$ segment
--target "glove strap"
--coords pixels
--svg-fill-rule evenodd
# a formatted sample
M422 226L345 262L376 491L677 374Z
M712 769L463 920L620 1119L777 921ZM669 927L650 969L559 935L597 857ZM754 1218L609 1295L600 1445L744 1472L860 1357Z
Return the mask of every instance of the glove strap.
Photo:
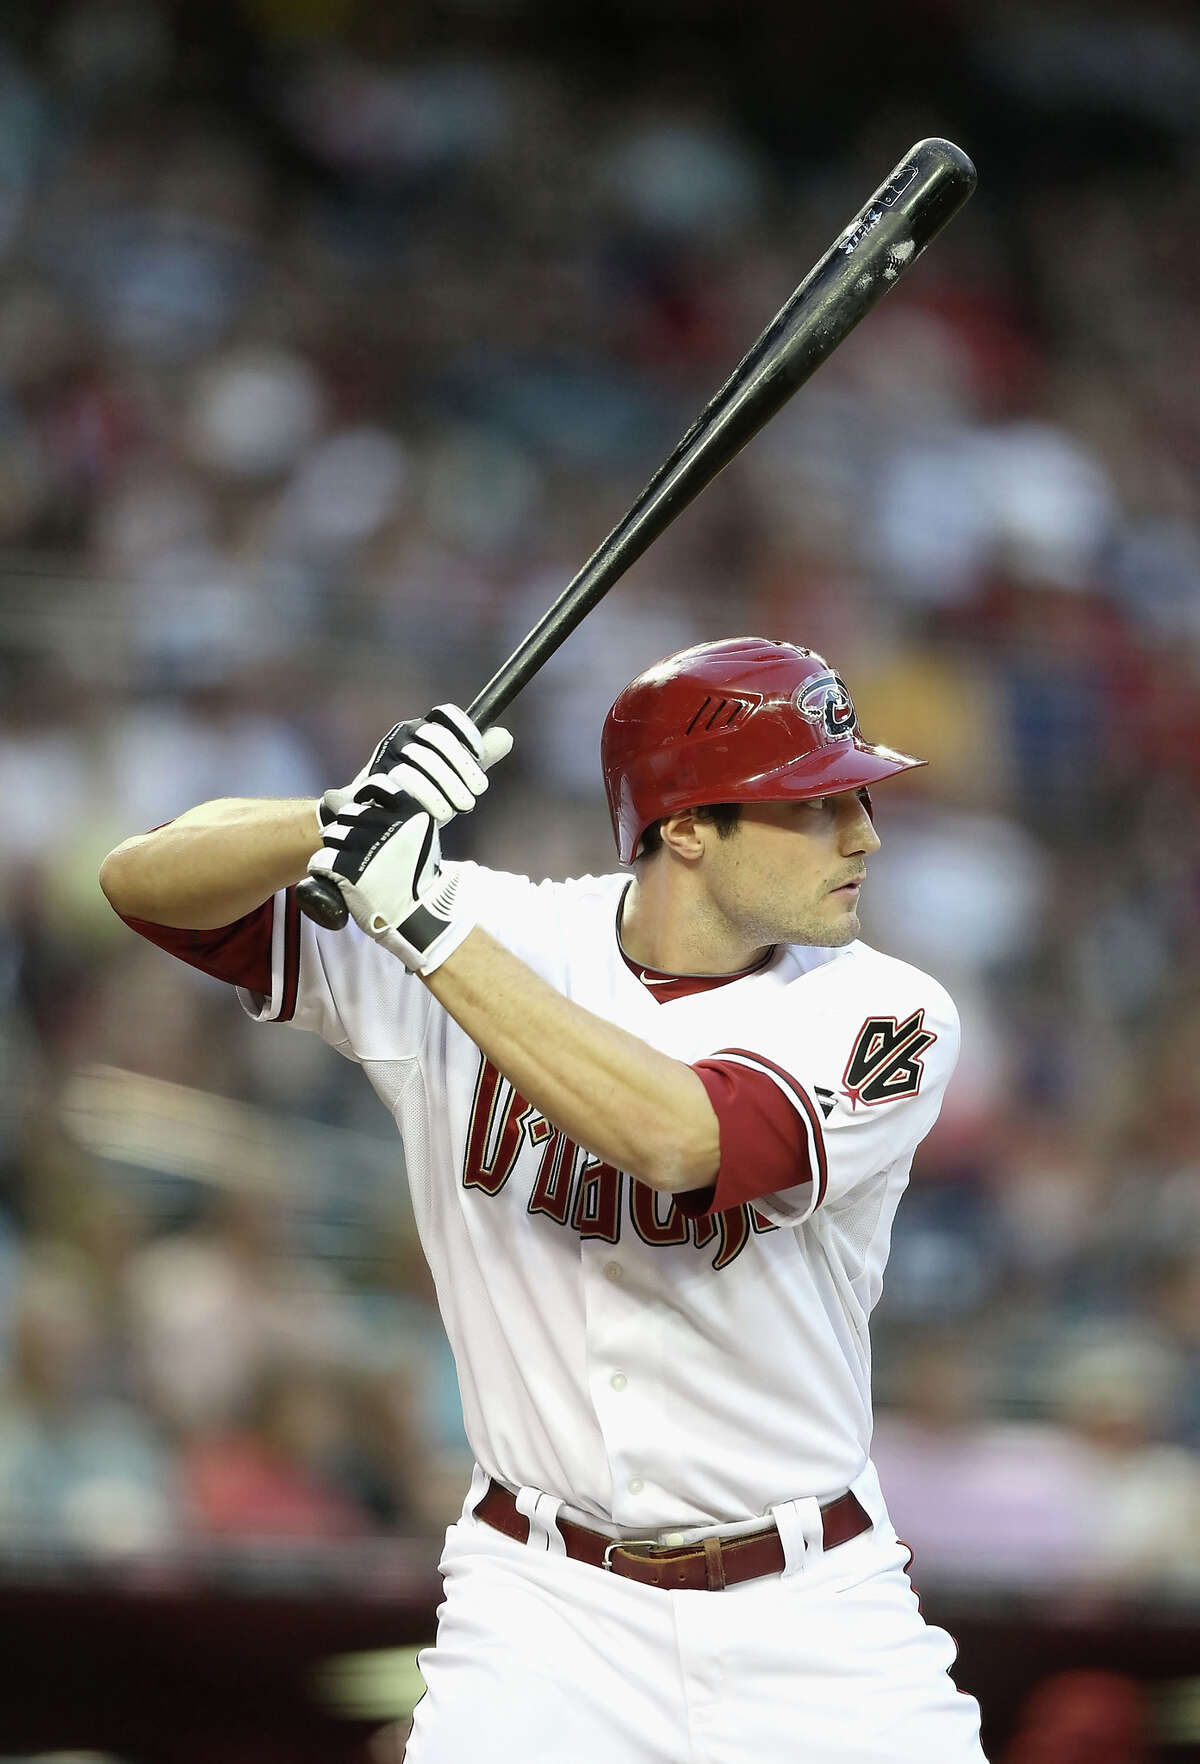
M413 910L397 928L397 935L419 956L414 971L423 976L435 971L461 943L473 926L473 920L455 918L453 910L459 880L457 867L447 866L440 873L437 886L418 900Z
M474 917L453 915L453 906L458 884L457 869L449 866L442 870L435 886L419 899L398 924L390 925L379 916L366 922L356 913L357 920L369 934L400 959L409 971L424 976L434 972L458 947L474 927ZM346 890L348 899L353 901L354 889L352 884Z
M411 971L423 977L430 975L449 958L475 927L474 919L464 918L446 922L419 908L394 935L412 952L411 958L405 953L402 958ZM407 934L414 920L419 918L424 921L417 929L419 935L426 935L430 924L440 928L431 941L421 947L410 941Z
M420 901L414 910L397 928L397 932L416 950L426 953L451 927L452 921L441 917Z

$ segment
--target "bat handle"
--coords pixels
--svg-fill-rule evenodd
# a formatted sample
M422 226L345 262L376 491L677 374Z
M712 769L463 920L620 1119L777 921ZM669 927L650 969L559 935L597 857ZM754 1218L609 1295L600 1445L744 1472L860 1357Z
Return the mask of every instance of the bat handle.
M333 881L323 876L307 875L295 885L296 900L303 914L325 929L340 930L346 925L349 916L347 907L339 889Z

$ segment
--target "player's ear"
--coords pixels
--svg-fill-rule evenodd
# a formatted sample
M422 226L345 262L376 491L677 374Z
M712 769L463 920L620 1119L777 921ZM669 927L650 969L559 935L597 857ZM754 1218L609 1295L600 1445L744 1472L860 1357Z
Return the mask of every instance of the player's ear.
M662 819L659 825L663 847L683 862L694 863L702 856L705 848L705 840L700 824L693 810L684 810Z

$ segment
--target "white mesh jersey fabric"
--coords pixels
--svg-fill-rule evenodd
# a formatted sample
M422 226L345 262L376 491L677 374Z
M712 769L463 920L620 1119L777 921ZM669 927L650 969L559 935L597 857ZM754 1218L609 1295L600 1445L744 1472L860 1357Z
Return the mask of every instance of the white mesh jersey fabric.
M407 1060L363 1062L363 1070L400 1130L404 1151L405 1170L414 1217L419 1223L428 1217L431 1174L436 1161L425 1097L425 1082L420 1063L415 1057Z
M944 990L923 973L857 943L840 950L792 948L725 986L660 1004L621 959L614 923L626 876L539 884L463 865L461 895L488 929L561 993L684 1062L731 1050L771 1074L802 1119L809 1158L794 1187L713 1218L688 1221L669 1200L590 1160L504 1082L422 985L353 927L338 935L302 926L293 1020L362 1065L403 1135L414 1212L457 1363L468 1437L482 1469L510 1484L550 1491L580 1520L642 1534L749 1519L784 1499L840 1494L864 1467L871 1433L868 1316L878 1296L891 1228L915 1147L933 1122L958 1049L957 1017ZM286 938L278 940L273 994L257 1014L280 1015L288 995Z

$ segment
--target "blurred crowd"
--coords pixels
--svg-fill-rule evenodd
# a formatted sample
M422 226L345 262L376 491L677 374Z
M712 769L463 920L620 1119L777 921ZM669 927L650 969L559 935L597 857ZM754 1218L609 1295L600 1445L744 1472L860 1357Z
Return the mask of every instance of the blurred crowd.
M596 755L603 710L634 671L689 641L750 631L809 642L848 676L867 734L934 762L880 795L866 935L937 974L961 1004L965 1054L940 1124L918 1157L877 1319L878 1461L899 1527L928 1574L1052 1589L1200 1591L1200 419L1200 232L1182 221L1200 195L1200 31L1183 8L913 8L912 30L954 27L915 98L872 90L832 146L770 104L757 118L731 60L697 40L670 77L622 90L498 24L520 6L463 7L458 32L402 27L389 8L317 3L218 8L221 32L154 0L70 0L0 43L0 1574L61 1550L111 1563L178 1547L435 1531L458 1506L468 1465L453 1375L404 1196L402 1151L355 1070L293 1031L252 1027L223 988L140 942L109 913L94 878L107 847L210 796L312 794L351 775L395 717L475 692L579 566L811 263L917 135L951 133L980 160L981 193L910 276L567 644L515 709L516 754L453 852L541 876L614 867ZM1030 146L1048 117L1076 119L1074 160Z

